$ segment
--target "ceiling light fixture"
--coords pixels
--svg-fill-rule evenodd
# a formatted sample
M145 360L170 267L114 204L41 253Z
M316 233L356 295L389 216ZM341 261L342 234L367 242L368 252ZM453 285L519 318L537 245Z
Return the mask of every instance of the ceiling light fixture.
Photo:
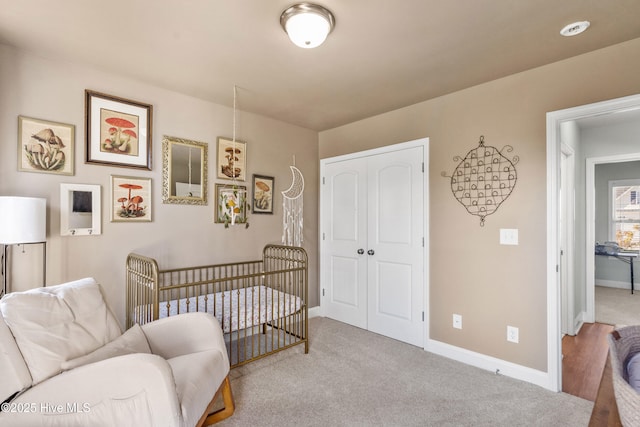
M288 8L281 14L280 21L281 25L293 43L298 46L304 48L314 48L322 44L335 25L335 19L332 13L327 9L318 5L304 2L296 4Z
M586 30L590 25L590 21L581 21L579 22L575 22L565 26L560 32L560 34L566 37L574 36L580 34Z

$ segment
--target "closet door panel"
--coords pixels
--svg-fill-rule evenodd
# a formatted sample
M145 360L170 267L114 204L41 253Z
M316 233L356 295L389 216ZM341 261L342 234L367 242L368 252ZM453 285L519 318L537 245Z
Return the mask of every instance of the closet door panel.
M355 170L340 172L331 178L331 203L332 207L331 212L331 240L334 242L348 242L357 243L358 239L358 222L361 220L358 217L358 209L359 195L361 192L359 180L359 173Z
M377 316L390 317L406 321L411 319L411 311L412 291L411 286L412 266L409 264L378 262L376 264L377 273L374 278L373 286L376 294L376 298L378 302L376 306Z
M367 189L366 180L366 163L362 158L329 164L325 167L323 184L321 189L322 207L322 230L324 230L321 243L322 269L323 280L321 294L322 305L326 316L362 328L366 328L367 316L367 297L366 212Z
M411 205L411 185L407 186L406 182L411 182L411 168L406 165L388 165L377 171L377 176L374 182L373 190L377 195L378 203L374 206L377 211L376 232L378 242L388 244L402 244L409 245L411 241L412 222L411 217L412 212Z
M332 274L330 286L330 291L331 303L345 305L357 309L359 298L359 290L357 286L347 286L344 284L356 284L360 279L358 270L358 260L351 257L346 257L334 256L331 260L331 268Z
M422 171L422 147L411 148L369 157L368 163L368 242L369 258L368 279L370 284L368 298L368 316L367 321L369 330L412 344L422 346L424 339L423 320L422 320L424 288L423 284L424 252L423 207L424 175Z

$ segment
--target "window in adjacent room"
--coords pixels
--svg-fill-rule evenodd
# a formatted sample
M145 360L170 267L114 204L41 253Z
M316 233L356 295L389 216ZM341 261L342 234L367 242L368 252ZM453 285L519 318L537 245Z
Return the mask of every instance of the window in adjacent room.
M610 240L617 242L619 246L625 249L634 250L640 249L640 179L623 180L609 181L609 192L611 204L610 219Z

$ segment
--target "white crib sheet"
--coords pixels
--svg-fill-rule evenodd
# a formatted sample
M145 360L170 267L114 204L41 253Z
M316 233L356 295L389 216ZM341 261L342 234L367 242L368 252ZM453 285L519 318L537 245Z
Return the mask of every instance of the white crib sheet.
M261 285L246 288L198 296L196 302L196 297L182 298L178 300L163 301L159 303L159 318L196 311L214 314L220 323L224 332L226 333L256 326L284 317L299 311L302 305L302 298Z

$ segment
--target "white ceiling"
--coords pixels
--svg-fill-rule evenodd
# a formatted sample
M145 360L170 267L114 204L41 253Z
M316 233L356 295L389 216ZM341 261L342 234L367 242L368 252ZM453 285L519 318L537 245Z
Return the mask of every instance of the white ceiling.
M315 130L321 131L419 102L508 75L639 37L640 0L324 0L317 2L333 11L337 25L325 44L315 49L299 49L288 40L279 23L280 13L294 2L290 0L6 0L0 0L0 42L46 57L87 65L228 106L233 106L233 85L238 86L238 108ZM564 25L578 20L591 20L589 31L568 39L558 33Z

